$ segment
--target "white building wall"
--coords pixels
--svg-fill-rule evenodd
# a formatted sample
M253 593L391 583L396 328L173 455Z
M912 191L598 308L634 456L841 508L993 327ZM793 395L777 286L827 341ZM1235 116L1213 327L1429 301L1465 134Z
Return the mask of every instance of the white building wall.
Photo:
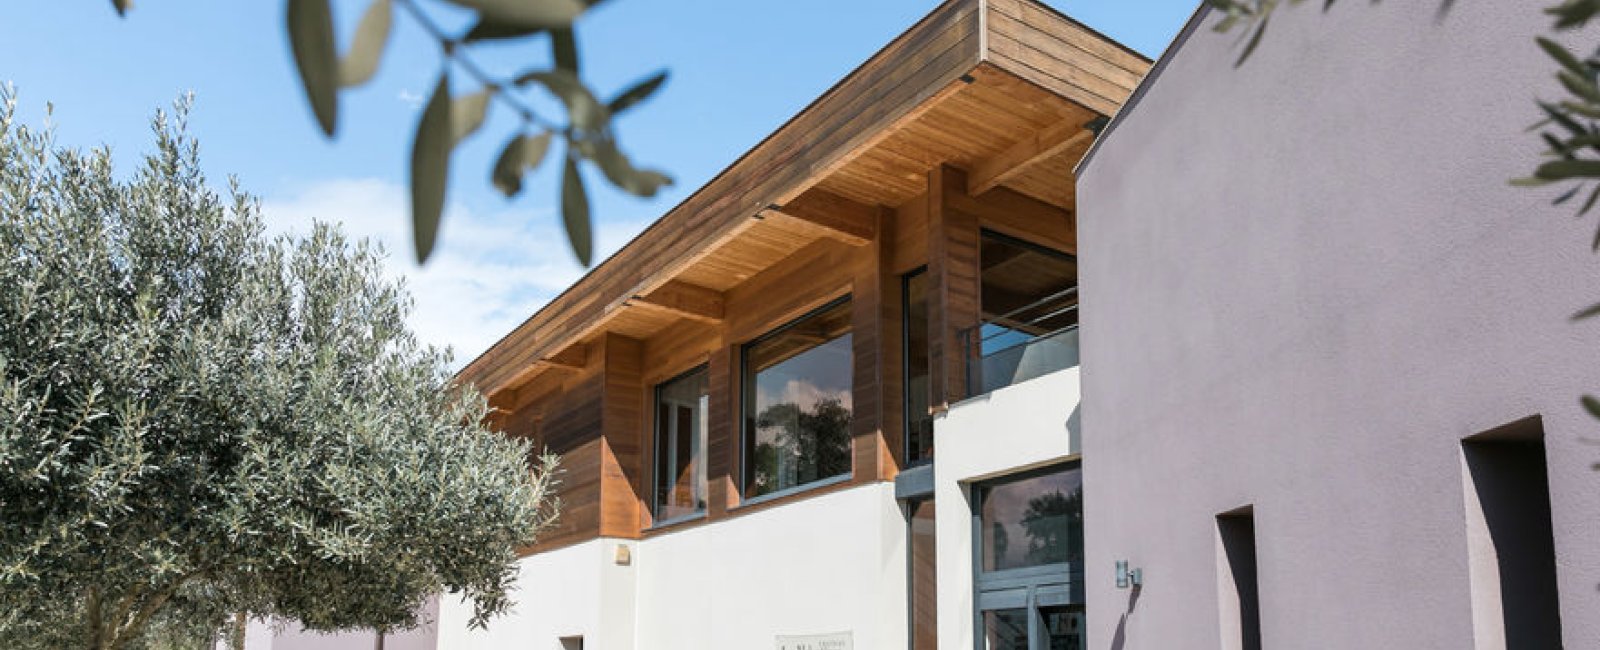
M585 650L741 650L774 648L777 636L849 633L857 650L906 647L906 524L891 483L873 483L805 499L704 526L691 526L641 541L600 539L523 558L512 611L491 621L485 630L469 630L470 606L449 596L441 601L438 648L453 650L564 650L560 639L583 636ZM617 547L628 548L628 564L617 562Z
M442 597L439 618L439 649L455 650L564 650L562 638L582 637L584 650L631 650L633 646L633 565L617 565L617 548L622 545L637 560L635 541L602 538L526 557L519 561L519 574L511 611L490 621L484 629L469 629L472 607L460 598Z
M938 596L938 634L940 650L972 650L974 631L972 509L968 487L971 482L1002 476L1072 458L1081 453L1078 408L1080 390L1079 369L1074 367L1001 389L955 404L935 420L935 505Z
M641 541L636 561L638 572L638 650L746 650L775 648L775 636L849 633L857 650L906 648L906 524L890 483L873 483L802 500L709 525L691 527Z

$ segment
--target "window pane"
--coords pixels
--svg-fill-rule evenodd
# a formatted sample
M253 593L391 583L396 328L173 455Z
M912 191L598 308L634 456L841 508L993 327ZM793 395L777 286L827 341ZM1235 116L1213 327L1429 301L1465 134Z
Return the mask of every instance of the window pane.
M979 353L985 356L1028 341L1032 337L1058 331L1077 324L1077 293L1063 293L1077 285L1077 262L1069 255L991 232L984 231L980 247L981 279L982 345Z
M1045 645L1048 650L1083 650L1087 647L1084 641L1084 611L1081 606L1041 607Z
M656 482L655 519L661 521L697 513L705 508L706 483L705 470L706 409L708 402L708 372L702 368L658 386L656 397Z
M1073 563L1081 566L1083 545L1081 468L1074 466L1060 471L988 485L981 488L980 517L983 571L993 571L1050 564Z
M910 517L909 546L910 564L911 624L912 650L937 650L936 608L937 604L937 593L935 551L934 501L922 500L909 503Z
M850 306L848 300L836 303L744 348L744 404L745 498L756 497L851 472L852 344L850 332Z
M920 270L906 276L903 281L904 303L904 371L905 427L907 462L911 464L932 459L933 451L933 418L929 411L930 403L929 326L926 290L927 278L925 271Z
M983 612L984 650L1030 650L1028 640L1028 613L1026 609L1019 608L1015 609L993 610Z

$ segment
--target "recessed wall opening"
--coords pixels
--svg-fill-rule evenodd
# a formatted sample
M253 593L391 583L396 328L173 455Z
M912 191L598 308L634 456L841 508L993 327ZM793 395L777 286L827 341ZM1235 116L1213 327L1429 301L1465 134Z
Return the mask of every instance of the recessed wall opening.
M1259 587L1258 583L1255 525L1253 506L1245 506L1216 516L1217 528L1219 607L1223 650L1261 650Z
M1541 421L1536 415L1462 440L1462 460L1475 648L1561 648L1558 590L1545 448Z

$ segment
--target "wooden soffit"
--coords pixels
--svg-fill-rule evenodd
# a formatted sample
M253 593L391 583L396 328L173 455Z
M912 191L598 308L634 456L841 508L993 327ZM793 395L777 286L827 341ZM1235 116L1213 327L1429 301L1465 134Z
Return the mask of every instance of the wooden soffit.
M1094 117L1112 114L1139 81L1149 61L1033 0L948 0L560 295L459 372L456 379L492 395L552 366L550 357L605 330L641 338L681 317L716 323L721 317L717 295L814 240L826 237L858 245L874 238L872 215L880 205L898 205L924 187L926 170L943 163L980 171L981 186L1006 186L1031 197L1071 209L1070 169L1088 139L1078 134ZM1055 177L1064 164L1070 175Z

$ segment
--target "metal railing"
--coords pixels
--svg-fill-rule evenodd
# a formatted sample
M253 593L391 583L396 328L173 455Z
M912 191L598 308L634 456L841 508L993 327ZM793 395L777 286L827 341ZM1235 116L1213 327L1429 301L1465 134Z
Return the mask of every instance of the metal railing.
M1078 365L1079 357L1077 314L1078 306L1078 291L1075 285L1002 314L984 319L977 327L966 329L959 334L966 353L967 396L975 396Z

